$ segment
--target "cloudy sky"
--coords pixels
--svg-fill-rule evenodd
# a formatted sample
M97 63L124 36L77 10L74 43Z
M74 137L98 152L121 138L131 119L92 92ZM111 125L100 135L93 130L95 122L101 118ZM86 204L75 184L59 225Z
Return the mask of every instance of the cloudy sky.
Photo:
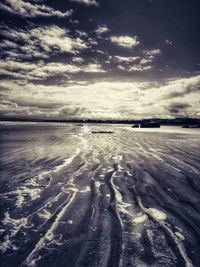
M199 14L200 6L199 0L80 0L2 0L0 4L0 35L1 39L0 82L0 116L20 116L62 118L94 118L133 119L155 117L169 118L186 116L193 117L200 117L200 37L199 32L200 18Z

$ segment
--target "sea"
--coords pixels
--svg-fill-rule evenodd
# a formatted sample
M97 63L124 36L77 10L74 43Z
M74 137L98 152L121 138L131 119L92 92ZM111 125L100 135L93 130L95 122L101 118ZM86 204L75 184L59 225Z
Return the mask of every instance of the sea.
M44 267L49 266L69 267L88 266L123 267L134 266L138 267L149 266L171 267L177 266L200 267L200 129L190 129L177 126L161 126L161 128L133 128L128 124L99 124L23 122L0 122L0 265L5 267L32 266Z

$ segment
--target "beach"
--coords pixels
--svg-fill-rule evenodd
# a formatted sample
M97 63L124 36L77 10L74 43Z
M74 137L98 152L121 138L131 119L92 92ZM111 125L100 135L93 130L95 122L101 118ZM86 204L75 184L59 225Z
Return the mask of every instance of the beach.
M69 267L88 266L120 266L124 267L133 266L140 267L147 266L166 267L177 266L196 267L200 266L200 167L199 163L200 153L200 129L185 129L174 126L164 126L158 129L134 129L129 125L84 124L80 125L55 123L16 123L2 122L0 126L1 156L0 187L0 261L2 265L7 267L28 266L65 266ZM103 135L98 131L106 131Z

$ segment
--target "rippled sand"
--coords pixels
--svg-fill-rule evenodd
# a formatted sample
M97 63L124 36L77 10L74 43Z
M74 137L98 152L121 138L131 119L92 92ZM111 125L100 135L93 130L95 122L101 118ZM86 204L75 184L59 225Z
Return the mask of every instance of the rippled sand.
M153 130L132 129L128 126L112 125L88 125L83 126L50 124L32 124L0 125L1 154L0 201L0 265L5 267L30 266L64 266L68 267L89 266L120 266L124 267L133 266L141 267L148 266L179 266L196 267L200 266L200 167L199 163L200 153L200 130L182 129L166 127ZM105 130L114 131L114 134L92 134L92 131Z

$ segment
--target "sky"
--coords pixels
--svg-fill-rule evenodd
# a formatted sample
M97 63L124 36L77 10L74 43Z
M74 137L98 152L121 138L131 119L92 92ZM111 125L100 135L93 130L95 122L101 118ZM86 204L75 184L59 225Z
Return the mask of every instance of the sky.
M1 52L0 67L0 117L6 116L15 117L41 117L65 119L71 118L96 119L133 119L156 118L200 117L200 36L199 32L200 18L199 14L200 6L200 0L58 0L2 0L0 4L0 48Z

